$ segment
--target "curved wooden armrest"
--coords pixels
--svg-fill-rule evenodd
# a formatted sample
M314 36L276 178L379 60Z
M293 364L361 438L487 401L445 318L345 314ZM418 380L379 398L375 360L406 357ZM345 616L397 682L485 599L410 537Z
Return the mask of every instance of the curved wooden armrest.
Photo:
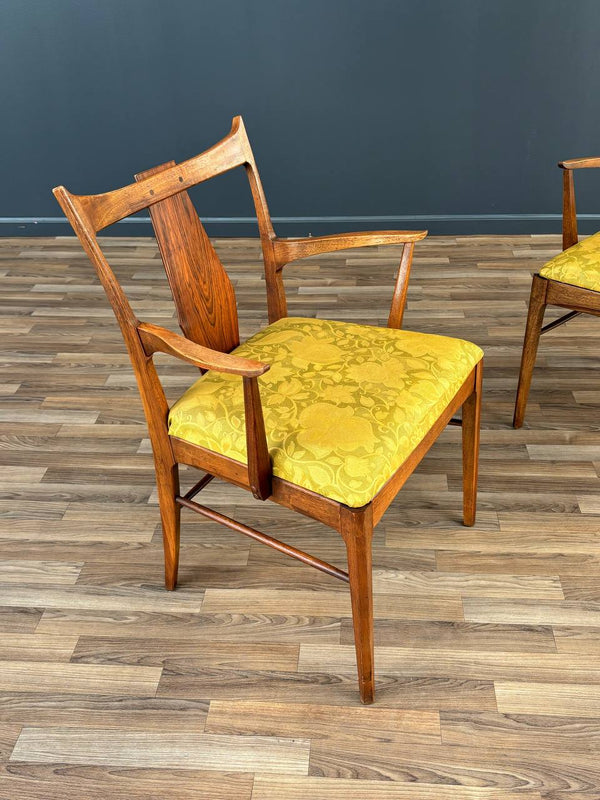
M271 365L234 355L213 350L200 345L163 327L148 323L139 323L137 330L145 351L148 356L156 352L163 352L176 357L202 369L237 375L248 378L260 376L270 369Z
M353 248L368 246L413 243L427 237L427 231L366 231L364 232L344 233L317 237L295 238L276 238L272 240L274 254L279 270L286 264L302 258L318 254Z
M242 377L243 384L249 483L253 494L257 499L266 500L271 494L271 484L272 470L266 435L258 382L258 377L270 369L270 365L204 347L163 327L148 323L139 323L137 330L147 357L158 351L172 355L201 369L234 374Z
M600 157L585 157L583 158L577 158L559 162L558 165L561 169L569 170L581 168L600 168Z
M413 253L414 243L427 237L427 231L364 231L366 232L346 233L319 237L272 239L272 251L275 268L278 272L288 263L312 255L365 246L400 244L404 245L399 269L397 274L391 308L388 320L388 327L401 328Z
M558 166L564 170L563 175L563 205L562 228L562 235L563 251L578 243L578 230L576 209L574 179L573 170L583 168L600 168L600 157L588 157L567 160L559 162Z

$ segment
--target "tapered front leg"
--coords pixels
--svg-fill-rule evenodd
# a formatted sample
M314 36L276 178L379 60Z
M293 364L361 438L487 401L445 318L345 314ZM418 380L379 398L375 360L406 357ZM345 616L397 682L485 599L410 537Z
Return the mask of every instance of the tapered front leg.
M462 410L463 492L463 521L466 526L474 526L476 515L480 430L480 423L483 367L483 361L480 361L475 369L474 390L463 404Z
M179 494L179 476L177 464L167 465L161 464L155 461L157 485L162 526L165 570L165 585L168 590L175 590L178 572L180 539L180 507L174 500Z
M513 428L520 428L523 424L533 371L535 363L546 304L547 280L536 275L533 278L530 297L528 315L523 347L519 378L513 422Z
M372 505L356 509L341 506L341 533L346 545L355 643L360 696L362 704L371 704L374 699L374 649L373 626L372 565L372 540L373 528Z

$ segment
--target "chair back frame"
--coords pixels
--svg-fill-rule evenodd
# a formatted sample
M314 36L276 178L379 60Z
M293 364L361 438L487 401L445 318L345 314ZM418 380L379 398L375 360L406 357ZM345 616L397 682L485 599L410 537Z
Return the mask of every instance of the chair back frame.
M117 318L133 365L147 421L155 459L173 461L173 453L167 429L168 405L148 348L147 336L101 249L96 234L108 226L142 210L149 209L161 255L174 300L180 325L187 339L213 351L229 352L239 344L237 309L233 287L197 215L187 189L240 166L245 166L256 211L263 249L270 318L278 319L287 313L282 277L272 256L275 237L264 193L243 121L239 116L233 119L231 130L220 142L199 155L181 163L169 162L136 175L136 182L109 192L92 195L74 195L60 185L53 192L96 270ZM270 465L256 375L243 377L247 428L249 485L256 496L263 500L270 492Z

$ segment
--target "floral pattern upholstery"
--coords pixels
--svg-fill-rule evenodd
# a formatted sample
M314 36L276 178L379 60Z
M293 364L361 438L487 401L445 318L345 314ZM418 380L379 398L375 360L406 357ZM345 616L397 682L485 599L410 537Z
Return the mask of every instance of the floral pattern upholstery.
M268 445L272 459L274 475L354 508L368 504L428 432L483 355L479 347L463 340L407 331L307 318L284 318L262 330L232 352L271 364L271 369L259 379ZM238 376L209 372L196 381L171 408L169 434L247 464L242 381Z
M540 271L541 276L549 279L600 292L600 231L564 251L546 264Z

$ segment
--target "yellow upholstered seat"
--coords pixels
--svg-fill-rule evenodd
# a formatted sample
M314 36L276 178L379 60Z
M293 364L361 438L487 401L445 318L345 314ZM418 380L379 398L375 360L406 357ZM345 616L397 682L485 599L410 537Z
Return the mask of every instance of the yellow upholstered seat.
M545 278L595 291L600 291L600 232L589 237L564 251L550 261L541 269L539 274Z
M252 337L232 352L268 363L272 366L259 380L267 437L274 475L352 507L361 507L371 500L425 436L483 355L479 347L463 340L407 331L306 318L283 318ZM168 433L246 464L245 430L242 379L228 374L208 372L192 385L171 408Z

